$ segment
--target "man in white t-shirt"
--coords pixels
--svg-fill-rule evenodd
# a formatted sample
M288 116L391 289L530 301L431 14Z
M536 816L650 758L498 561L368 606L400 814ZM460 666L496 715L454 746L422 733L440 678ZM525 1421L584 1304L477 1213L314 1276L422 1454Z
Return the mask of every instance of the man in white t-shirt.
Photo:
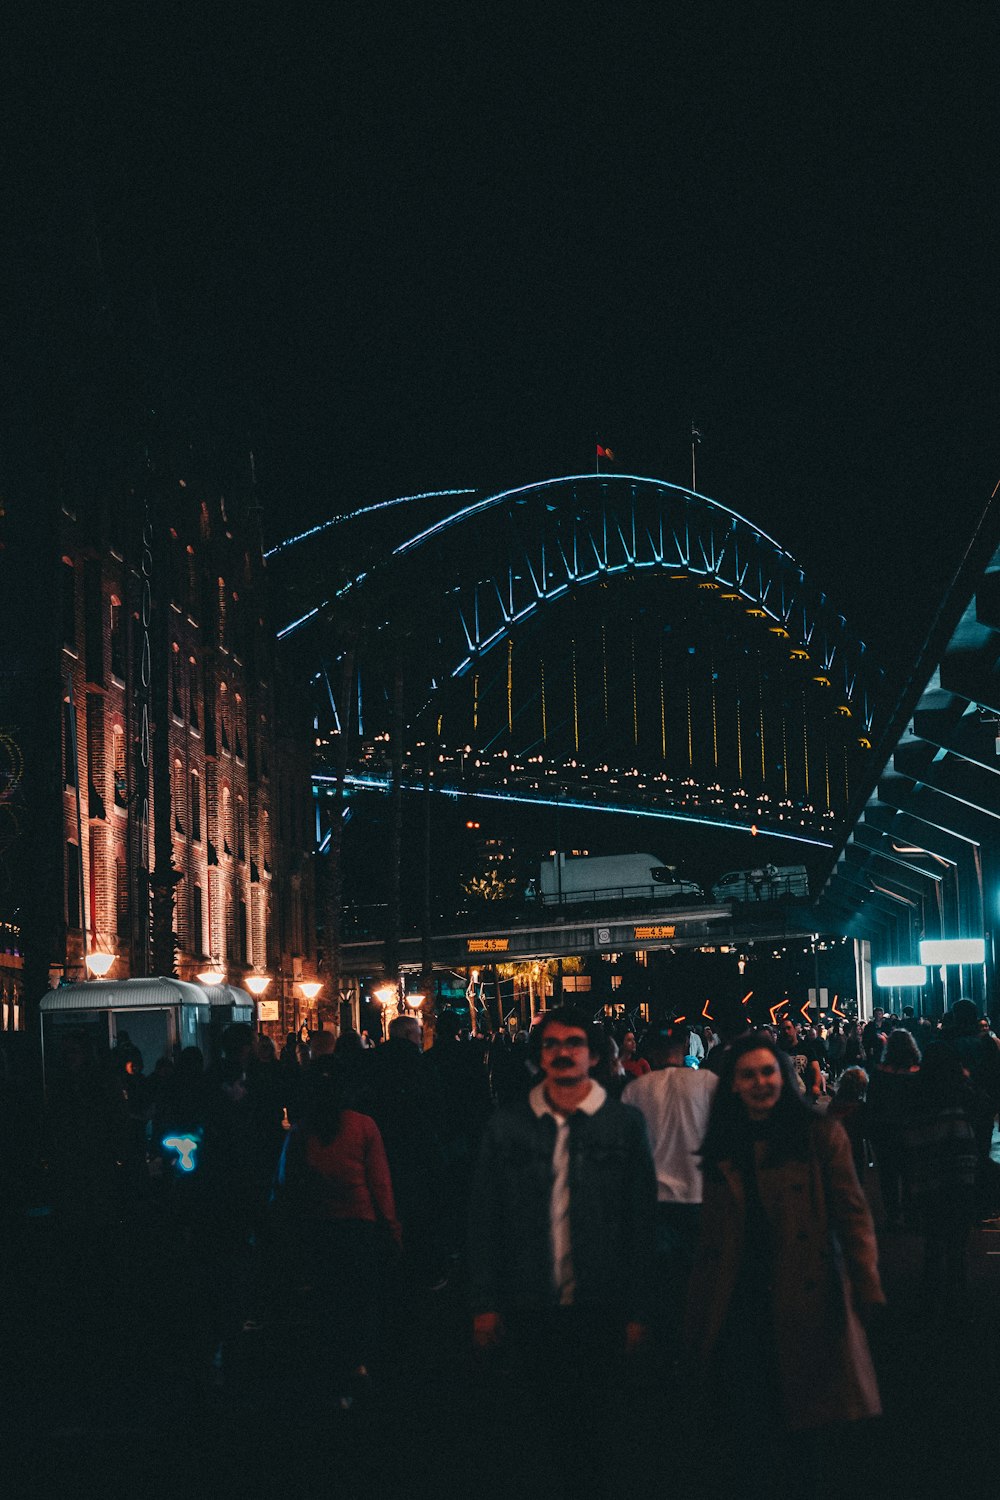
M627 1084L621 1099L641 1112L646 1120L657 1179L657 1278L663 1322L661 1341L669 1349L675 1342L695 1248L703 1190L699 1150L707 1128L708 1119L718 1080L714 1074L685 1065L690 1043L689 1029L682 1025L656 1035L647 1050L654 1071Z

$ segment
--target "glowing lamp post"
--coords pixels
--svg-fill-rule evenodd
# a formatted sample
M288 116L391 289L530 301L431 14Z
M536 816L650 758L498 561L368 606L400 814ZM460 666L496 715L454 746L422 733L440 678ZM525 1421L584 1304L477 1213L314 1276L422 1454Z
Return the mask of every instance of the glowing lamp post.
M212 964L204 970L198 973L197 978L203 985L215 987L222 985L225 981L225 972L218 964Z
M425 994L420 992L415 992L406 995L406 1005L412 1013L415 1019L421 1020L420 1013L424 1005L426 998Z
M108 974L116 959L116 954L100 951L94 951L86 954L85 963L88 973L94 978L103 978Z
M253 994L255 998L260 998L269 987L271 980L269 976L256 974L247 976L245 981L247 989Z
M387 1022L386 1018L390 1007L398 1006L398 990L396 985L387 983L375 987L372 993L374 1002L379 1006L382 1018L383 1035L387 1034ZM388 1019L392 1019L391 1014Z

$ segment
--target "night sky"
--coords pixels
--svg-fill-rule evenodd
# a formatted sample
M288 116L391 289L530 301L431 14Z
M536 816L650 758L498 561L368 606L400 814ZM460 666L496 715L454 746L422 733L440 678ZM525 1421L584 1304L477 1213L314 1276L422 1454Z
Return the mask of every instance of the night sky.
M1000 474L995 448L996 349L995 12L991 6L557 5L416 4L397 9L350 2L328 7L143 4L25 36L14 154L37 197L60 206L46 221L58 241L69 218L93 222L111 297L126 303L154 290L160 318L207 411L236 412L256 451L270 540L358 503L441 486L503 487L592 468L596 435L617 452L616 470L690 483L690 421L703 431L697 488L751 518L792 552L882 658L900 663L915 651L939 594Z

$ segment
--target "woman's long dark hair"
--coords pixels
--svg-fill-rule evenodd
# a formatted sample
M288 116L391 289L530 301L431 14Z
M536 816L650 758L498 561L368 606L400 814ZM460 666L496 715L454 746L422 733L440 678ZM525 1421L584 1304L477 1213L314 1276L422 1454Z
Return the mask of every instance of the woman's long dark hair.
M338 1133L345 1104L345 1091L343 1081L338 1070L317 1067L308 1081L303 1116L303 1126L306 1134L316 1136L322 1145L328 1145Z
M748 1052L764 1050L776 1058L782 1077L782 1092L767 1121L768 1150L764 1161L770 1166L789 1159L806 1159L809 1154L809 1134L817 1114L801 1093L791 1058L767 1035L752 1033L738 1039L726 1050L701 1151L702 1162L706 1175L717 1176L720 1161L730 1160L739 1165L748 1165L752 1159L753 1132L745 1107L733 1090L736 1066Z

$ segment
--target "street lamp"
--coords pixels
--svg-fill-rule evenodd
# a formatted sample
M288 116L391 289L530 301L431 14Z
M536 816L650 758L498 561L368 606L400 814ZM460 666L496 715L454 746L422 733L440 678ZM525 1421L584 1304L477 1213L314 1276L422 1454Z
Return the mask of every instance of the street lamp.
M197 977L200 982L207 986L221 986L225 981L225 972L218 963L212 962L206 969L198 973Z
M322 983L317 981L304 981L299 983L299 987L306 1001L311 1004L319 994L323 987Z
M271 978L267 975L256 974L247 976L245 981L247 989L257 998L263 995L271 983Z
M101 978L106 976L116 960L116 954L97 950L87 954L85 958L85 966L92 977Z

